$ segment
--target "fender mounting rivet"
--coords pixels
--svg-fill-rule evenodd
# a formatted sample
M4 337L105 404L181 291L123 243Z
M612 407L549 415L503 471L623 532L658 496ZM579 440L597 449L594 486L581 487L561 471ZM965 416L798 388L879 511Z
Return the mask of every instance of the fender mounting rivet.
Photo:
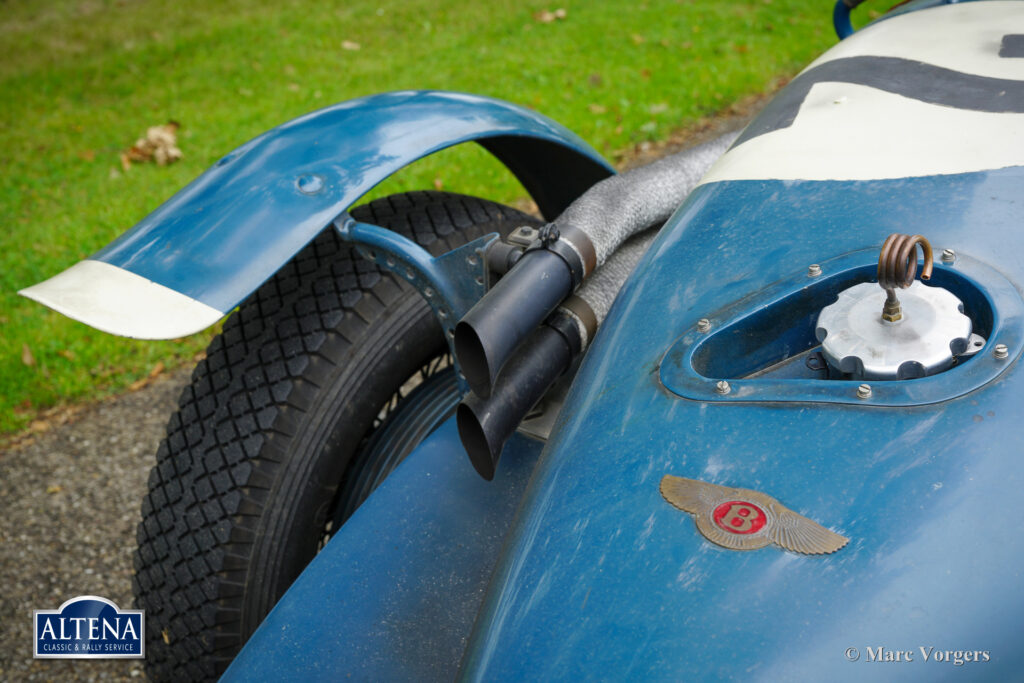
M325 184L323 177L315 174L305 174L296 179L296 187L302 194L309 195L316 195L323 191Z
M872 387L868 384L860 384L856 390L856 394L859 399L866 399L872 397Z
M994 357L998 360L1003 360L1007 359L1009 354L1007 345L1003 344L997 344L993 349L993 353Z

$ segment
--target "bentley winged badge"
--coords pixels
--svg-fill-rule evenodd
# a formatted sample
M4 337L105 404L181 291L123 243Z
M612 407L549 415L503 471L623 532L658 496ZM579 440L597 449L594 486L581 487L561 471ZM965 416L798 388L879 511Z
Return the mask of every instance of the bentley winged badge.
M661 480L660 491L663 497L675 507L694 515L698 529L708 540L727 548L737 550L755 550L773 543L787 550L805 554L827 554L837 551L848 543L849 539L832 531L784 506L777 500L763 493L747 489L733 488L666 474Z

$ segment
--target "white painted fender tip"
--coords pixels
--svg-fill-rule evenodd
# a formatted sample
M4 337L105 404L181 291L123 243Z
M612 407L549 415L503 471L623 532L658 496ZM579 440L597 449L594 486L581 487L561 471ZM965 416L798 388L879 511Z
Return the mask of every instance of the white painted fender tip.
M19 291L19 294L44 305L66 316L104 332L132 338L153 340L181 338L198 332L214 324L223 317L224 313L188 296L121 268L104 262L88 259L77 263L54 277Z

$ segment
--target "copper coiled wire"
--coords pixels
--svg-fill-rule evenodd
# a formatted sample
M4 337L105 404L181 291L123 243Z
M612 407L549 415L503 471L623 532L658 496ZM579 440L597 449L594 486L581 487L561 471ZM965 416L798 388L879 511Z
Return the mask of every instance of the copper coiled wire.
M907 288L913 283L917 270L917 258L916 247L920 244L924 257L924 266L921 273L921 280L930 280L933 267L933 257L932 248L927 239L920 235L909 235L892 233L885 241L881 249L878 265L878 281L880 286L893 296L895 288Z
M902 308L895 293L895 288L907 288L913 283L917 270L917 253L916 248L920 243L924 257L924 265L921 275L922 280L930 279L933 266L933 256L931 246L927 239L920 235L911 236L897 233L893 233L887 238L882 247L878 264L878 284L885 290L887 295L883 306L882 319L888 322L895 322L902 319Z

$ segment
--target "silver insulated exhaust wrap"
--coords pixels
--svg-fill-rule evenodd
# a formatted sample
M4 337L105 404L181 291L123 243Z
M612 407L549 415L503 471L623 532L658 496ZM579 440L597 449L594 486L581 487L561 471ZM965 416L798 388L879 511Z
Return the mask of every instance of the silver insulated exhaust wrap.
M571 317L580 331L582 351L588 347L596 330L603 322L620 289L658 234L658 229L651 229L629 239L616 250L607 261L594 272L577 291L574 298L583 303L593 316L593 322L586 321L587 311L583 310L581 315L580 307L569 302L556 309Z
M723 135L711 141L665 158L651 164L600 181L569 206L554 222L555 227L573 226L587 235L594 245L598 267L630 236L667 220L693 190L710 167L728 148L738 136L738 131Z

